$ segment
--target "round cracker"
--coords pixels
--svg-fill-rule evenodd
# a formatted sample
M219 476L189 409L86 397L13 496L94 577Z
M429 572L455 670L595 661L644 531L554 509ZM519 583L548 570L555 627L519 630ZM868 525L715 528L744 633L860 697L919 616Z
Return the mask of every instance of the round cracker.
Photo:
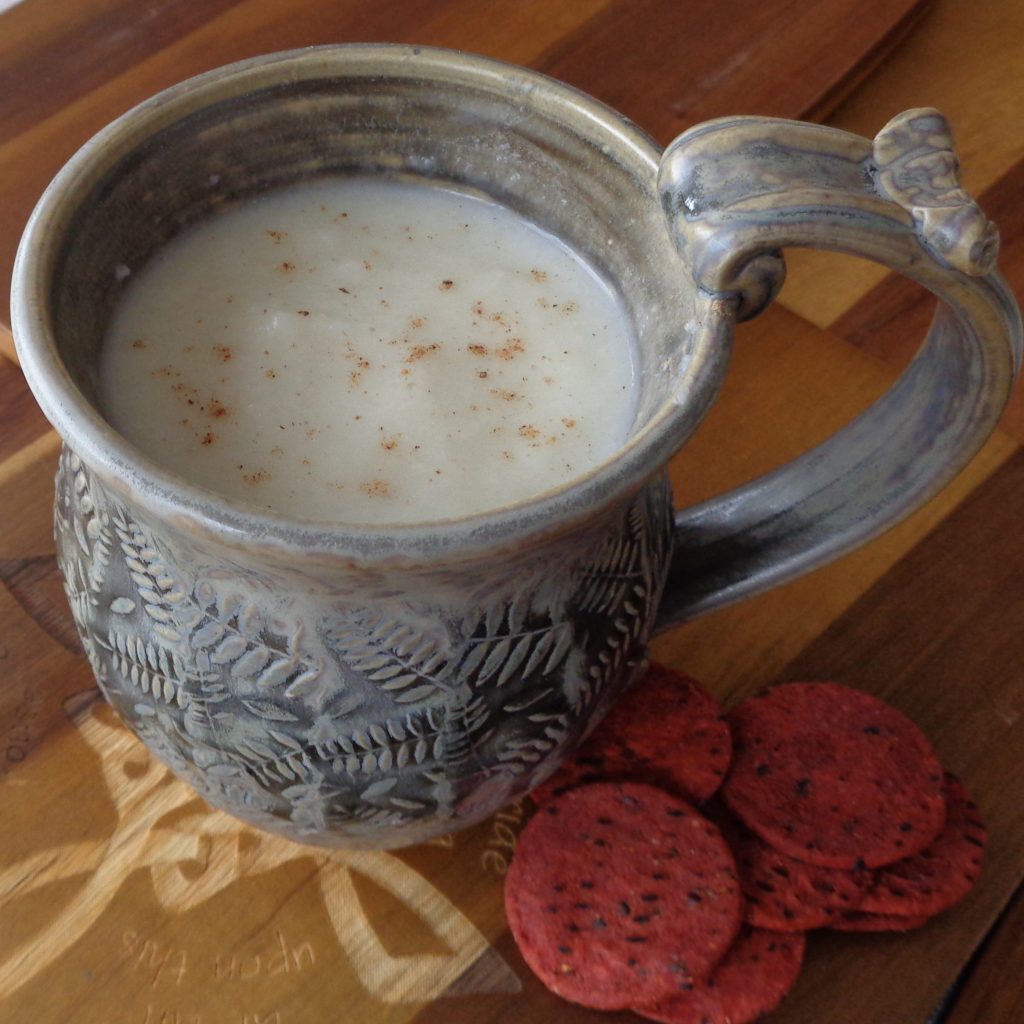
M749 1024L777 1006L796 982L802 963L805 946L804 933L783 933L746 927L705 984L695 985L692 990L676 994L659 1003L634 1009L640 1015L663 1024Z
M736 859L740 882L745 899L744 918L747 923L758 928L782 932L805 931L825 926L840 915L859 908L873 877L871 872L822 867L797 860L768 845L755 834L733 820L729 826L716 815L715 820L725 836Z
M945 817L942 768L922 731L901 712L869 694L832 683L791 683L780 685L740 705L730 716L734 742L734 759L721 793L726 804L740 819L770 845L799 860L828 868L880 867L923 849L940 833Z
M652 787L630 783L603 783L577 788L553 799L535 814L519 837L504 891L510 929L527 964L547 987L568 1000L597 1009L623 1009L640 1001L659 1000L708 976L732 942L740 925L741 897L732 856L718 829L687 803Z
M987 831L968 790L953 774L945 775L945 791L947 810L945 826L933 842L916 854L877 870L871 887L858 909L875 914L923 915L930 916L949 908L964 898L980 876L987 842Z
M531 795L538 805L569 788L597 781L634 781L656 785L689 801L700 804L718 790L729 766L732 751L731 734L718 701L692 678L666 666L654 663L645 674L621 699L572 758Z

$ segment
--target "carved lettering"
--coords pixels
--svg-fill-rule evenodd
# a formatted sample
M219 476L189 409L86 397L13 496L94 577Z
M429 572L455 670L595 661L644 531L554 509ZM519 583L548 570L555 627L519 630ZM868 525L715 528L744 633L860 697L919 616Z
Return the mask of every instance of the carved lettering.
M450 850L455 848L455 836L452 832L432 838L426 841L424 845L437 847Z
M122 934L122 944L126 958L131 961L133 969L140 972L151 972L150 986L155 988L163 976L177 986L182 984L187 971L188 958L186 950L160 946L156 941L141 936L136 932L128 930Z
M267 973L272 976L288 972L289 966L288 950L284 938L283 933L278 929L275 933L278 941L279 949L270 956L267 962Z
M239 978L244 981L249 980L259 975L261 970L261 957L257 954L249 956L243 956L238 974Z
M176 1008L164 1008L147 1003L145 1015L140 1024L204 1024L204 1017L200 1011L188 1010L183 1010ZM278 1009L257 1011L245 1011L237 1018L231 1018L241 1024L283 1024L281 1014Z
M487 849L482 855L481 860L481 865L484 869L492 872L500 877L504 877L508 870L509 863L505 856L496 850Z
M492 830L492 845L499 848L506 848L510 850L514 849L516 841L516 834L509 826L502 822L494 822Z
M9 764L17 764L25 760L31 745L33 734L32 726L39 712L41 701L40 695L27 687L22 690L21 699L9 714L9 725L0 734L4 747L4 757Z
M96 752L118 821L108 842L73 843L23 859L26 881L19 894L25 895L54 880L81 874L85 864L93 864L90 885L103 896L56 918L41 936L33 936L0 959L0 996L7 999L72 947L103 913L129 869L149 869L158 903L171 917L207 903L239 876L252 877L310 853L269 835L258 834L213 812L195 811L186 821L199 837L213 841L237 839L238 848L245 846L245 862L213 859L197 877L183 872L187 849L174 832L154 826L172 810L194 802L194 792L148 758L140 766L138 742L91 698L64 704L85 742ZM486 969L458 994L519 992L520 980L469 918L438 889L398 857L382 852L345 851L322 857L318 862L320 894L340 949L368 997L389 1005L427 1002L449 994L453 981L466 977L469 967L485 961ZM276 930L237 952L203 957L199 964L207 979L256 985L257 964L260 978L315 970L318 954L311 941L292 941ZM412 911L446 945L448 952L392 955L382 944L372 922L363 913L351 878L355 871L370 878ZM117 955L124 969L138 973L151 993L188 993L195 981L196 953L167 945L143 930L122 930ZM240 1024L244 1009L237 1002L230 1016L211 1019L208 1011L168 1008L167 1003L135 1004L133 1021L143 1024ZM508 869L507 845L487 852L484 865L499 875ZM250 1008L248 1024L282 1024L280 1013L268 1010L255 1014ZM522 806L502 813L498 821L510 828L524 816ZM4 771L4 739L0 732L0 772ZM507 843L508 835L500 830L495 842ZM104 852L117 848L117 858Z
M487 848L480 858L483 869L502 877L507 873L511 854L516 844L518 829L514 827L520 825L525 815L525 802L521 800L495 814L491 822L491 831L487 844Z
M273 976L294 972L313 967L317 961L312 943L305 941L290 946L281 930L275 930L277 948L269 952L236 954L232 953L229 957L215 956L213 964L213 975L216 980L250 981L261 975Z
M315 955L312 945L308 942L304 942L292 949L292 960L295 970L301 970L302 968L304 959L308 961L308 966L313 967L315 963Z
M145 1017L141 1024L203 1024L201 1014L197 1011L182 1011L178 1009L166 1009L155 1007L151 1004L147 1004Z
M222 962L220 956L216 956L214 960L213 971L215 980L221 980L232 977L237 968L237 958L233 956L222 967Z
M494 820L501 822L506 822L517 823L521 821L524 815L525 805L523 800L519 800L510 806L498 812L494 816Z

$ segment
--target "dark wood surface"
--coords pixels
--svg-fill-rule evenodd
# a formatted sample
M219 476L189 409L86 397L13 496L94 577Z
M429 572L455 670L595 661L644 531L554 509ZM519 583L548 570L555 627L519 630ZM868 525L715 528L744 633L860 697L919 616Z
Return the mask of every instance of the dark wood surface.
M260 835L209 809L148 756L99 700L73 631L54 563L49 511L58 441L35 407L15 364L0 359L0 1004L0 1021L39 1024L68 1020L122 1024L294 1024L326 1020L435 1023L599 1020L595 1013L558 1001L531 977L507 934L501 904L502 874L528 807L515 807L465 834L393 854L326 854ZM663 143L695 120L736 111L816 118L869 135L904 107L934 104L949 113L958 135L965 180L1004 233L1001 266L1018 293L1024 283L1024 121L1024 7L1015 0L761 3L738 0L523 0L380 0L373 4L319 0L148 0L24 0L0 16L0 278L8 279L20 230L45 184L74 149L110 119L165 85L232 59L316 42L390 40L462 47L534 66L589 91L624 111ZM943 1024L1011 1024L1023 1016L1024 863L1024 544L1018 524L1024 501L1024 402L1018 390L997 435L942 495L887 535L829 568L656 638L654 655L695 675L729 703L777 679L833 678L881 695L912 715L974 792L993 836L985 875L967 902L914 933L894 937L814 933L798 988L769 1019L779 1024L825 1020L867 1024L924 1024L940 1009ZM929 299L879 268L820 254L794 253L780 303L741 330L725 390L708 420L671 468L682 503L707 497L786 460L846 422L885 389L911 355L929 316Z

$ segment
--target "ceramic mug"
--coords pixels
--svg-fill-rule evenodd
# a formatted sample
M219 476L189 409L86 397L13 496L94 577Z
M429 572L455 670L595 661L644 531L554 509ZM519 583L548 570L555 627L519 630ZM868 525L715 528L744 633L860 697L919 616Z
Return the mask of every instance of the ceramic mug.
M643 664L650 632L791 578L864 542L924 502L961 468L993 430L1021 359L1021 327L1013 298L994 268L996 233L958 183L948 127L934 110L909 111L869 140L824 127L758 118L730 118L697 126L661 153L647 136L611 109L545 76L479 57L419 47L360 45L319 48L249 60L177 85L121 117L83 147L44 194L27 228L14 273L14 328L22 367L41 406L64 439L55 500L58 558L76 623L102 692L151 750L212 803L256 825L311 844L398 846L477 822L546 778L625 689ZM148 460L105 422L97 386L97 352L128 267L138 267L180 230L228 204L303 179L354 172L428 179L482 192L557 235L598 269L620 295L637 334L636 422L621 449L586 476L516 506L462 518L377 530L289 519L211 494ZM700 423L720 387L737 321L760 311L781 286L786 245L813 245L867 256L905 273L938 295L939 310L920 354L885 396L846 429L799 459L738 490L680 513L674 511L665 465Z

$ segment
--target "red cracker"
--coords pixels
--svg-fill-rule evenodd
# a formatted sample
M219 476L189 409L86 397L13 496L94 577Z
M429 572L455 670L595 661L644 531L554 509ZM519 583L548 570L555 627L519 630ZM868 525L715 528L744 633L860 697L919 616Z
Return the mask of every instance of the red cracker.
M845 913L858 909L873 878L872 872L819 867L797 860L773 848L733 819L724 810L713 818L723 832L736 858L741 887L745 897L745 921L754 927L783 932L804 931L824 926Z
M506 910L511 931L526 962L545 985L562 997L596 1009L623 1009L641 1001L656 1001L707 977L731 944L740 926L741 898L732 855L716 827L685 802L652 787L629 783L601 783L574 789L551 800L534 815L521 834L505 884Z
M768 844L797 859L825 867L842 868L877 867L911 855L927 846L940 833L946 816L942 769L926 737L904 714L871 695L832 683L791 683L774 687L763 695L744 702L731 714L735 756L721 795L730 809Z
M774 1008L794 986L800 970L805 946L804 933L782 933L745 927L707 982L657 1003L634 1009L640 1015L663 1024L749 1024Z
M879 869L874 874L874 883L858 909L877 914L932 915L949 908L966 896L980 875L987 843L987 832L967 789L954 775L947 773L945 779L947 814L945 826L937 838L920 852Z
M718 789L730 764L732 746L729 729L718 701L689 676L660 664L652 664L647 674L628 691L578 751L555 775L531 794L538 805L568 788L596 781L636 781L659 786L691 802L702 803Z

